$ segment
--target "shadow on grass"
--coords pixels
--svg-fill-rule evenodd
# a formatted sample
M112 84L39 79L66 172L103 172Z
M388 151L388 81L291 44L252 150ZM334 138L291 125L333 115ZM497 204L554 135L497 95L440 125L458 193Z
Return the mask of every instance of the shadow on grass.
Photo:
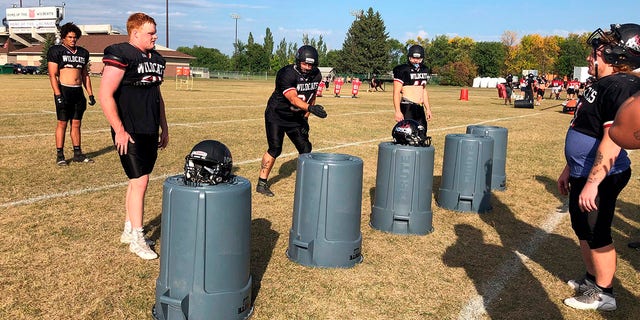
M103 148L99 150L86 153L87 157L92 158L97 158L97 157L116 150L114 145L108 145L110 146L103 147Z
M492 197L492 210L478 215L485 223L495 229L501 240L501 245L485 242L483 231L474 226L466 224L455 225L454 230L457 236L456 243L449 247L442 256L446 266L463 268L474 284L478 295L470 300L462 310L461 317L479 316L484 312L491 318L532 318L559 319L563 317L556 302L552 301L542 284L530 270L524 261L531 259L564 281L567 275L565 270L576 270L576 275L580 275L578 250L574 242L570 239L561 236L549 234L544 230L517 219L512 211L504 204ZM568 257L559 263L557 257ZM477 214L464 212L459 214Z
M274 249L279 237L279 233L271 228L272 224L269 220L263 218L253 219L251 226L251 273L253 277L252 292L252 300L251 304L253 305L259 293L261 286L261 282L273 254Z
M640 231L635 226L624 220L614 218L612 230L618 256L618 258L628 261L636 270L640 270L640 250L631 248L626 245L630 242L636 242L640 241ZM619 213L627 219L636 223L636 225L640 223L640 210L639 205L619 200L617 200L617 206L619 209Z
M278 171L278 175L275 176L270 179L269 180L269 184L272 185L276 184L277 182L290 176L294 173L297 168L297 162L298 158L296 157L283 163L282 164Z
M575 235L570 239L556 235L551 235L551 241L550 243L553 248L545 247L545 249L550 249L562 253L563 259L557 259L554 261L543 261L542 259L546 258L544 254L540 253L535 255L540 259L533 259L554 275L565 281L571 277L579 276L584 272L585 268L582 262L582 258L579 254L579 248L574 241ZM612 235L618 258L629 261L637 270L639 267L639 259L635 256L638 252L626 247L626 242L630 239L620 230L629 230L635 228L622 220L614 218L612 225ZM614 278L614 283L613 287L617 299L618 305L631 305L637 303L636 297L634 293L628 291L620 282L616 275ZM546 190L564 204L563 208L568 210L568 196L560 195L557 189L557 179L543 176L536 176L536 180L545 186ZM631 220L638 221L638 206L618 199L616 205L620 212ZM602 317L606 319L620 319L620 314L601 313ZM571 224L568 216L562 223ZM571 266L566 264L566 260L572 260Z

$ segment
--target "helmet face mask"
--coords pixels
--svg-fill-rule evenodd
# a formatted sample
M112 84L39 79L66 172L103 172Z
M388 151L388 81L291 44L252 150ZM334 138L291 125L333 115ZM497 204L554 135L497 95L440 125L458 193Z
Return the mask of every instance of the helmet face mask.
M189 154L185 157L184 176L185 183L198 185L203 184L213 185L225 182L229 182L233 178L232 173L232 157L228 148L223 144L214 140L205 140L195 145Z
M412 45L408 50L407 57L409 64L413 65L416 68L418 68L420 64L423 61L420 61L420 63L412 63L411 59L414 58L423 60L425 57L425 52L423 47L419 45Z
M303 62L313 66L312 70L318 67L319 61L318 54L317 50L313 47L309 45L302 45L297 51L295 55L296 65L299 71L303 73L307 73L301 68L300 64Z
M421 146L425 147L430 146L431 142L431 138L426 136L426 128L418 123L416 120L405 119L396 123L392 130L393 142L400 145Z

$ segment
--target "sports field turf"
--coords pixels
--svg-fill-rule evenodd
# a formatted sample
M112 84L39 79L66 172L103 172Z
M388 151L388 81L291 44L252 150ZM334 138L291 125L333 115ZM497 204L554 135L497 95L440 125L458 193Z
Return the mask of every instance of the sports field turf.
M469 101L459 101L460 88L429 86L434 118L427 128L435 149L432 204L434 232L421 237L385 233L369 227L372 198L375 192L378 145L391 139L390 131L394 124L390 85L385 92L367 92L364 85L356 100L350 97L351 85L345 85L341 98L334 98L332 85L318 101L330 114L326 119L310 118L313 152L341 153L356 156L364 161L361 221L363 262L349 269L311 268L289 261L285 255L292 218L297 153L288 139L270 177L274 198L252 193L251 270L254 281L254 319L636 319L640 313L640 252L625 247L627 242L640 239L639 180L636 172L620 197L612 234L618 250L618 270L614 281L618 310L606 313L579 311L564 306L562 300L573 293L564 281L583 274L576 241L566 211L566 198L558 194L555 182L562 169L564 136L571 116L561 113L560 101L548 99L534 109L516 109L504 106L495 89L469 89ZM0 319L150 319L160 261L143 261L119 243L126 181L112 144L108 126L99 105L88 108L83 122L82 147L97 162L56 167L54 139L55 115L51 89L46 76L0 75L0 280ZM176 90L173 79L168 79L163 88L171 137L168 148L160 152L146 198L145 225L158 253L162 244L161 216L162 184L167 177L182 173L185 156L194 144L207 138L225 143L232 152L236 174L256 183L260 159L266 148L263 119L264 107L273 87L273 80L196 80L192 91ZM492 211L483 214L455 212L438 207L436 201L441 180L444 142L447 134L464 133L469 124L495 125L509 129L506 168L507 190L491 192ZM640 161L639 152L631 152L633 170ZM66 156L72 155L70 139L67 135ZM100 77L91 79L97 95Z

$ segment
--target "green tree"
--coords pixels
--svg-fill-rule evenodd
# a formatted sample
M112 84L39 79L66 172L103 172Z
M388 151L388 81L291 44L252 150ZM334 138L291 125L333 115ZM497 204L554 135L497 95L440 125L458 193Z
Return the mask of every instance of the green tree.
M231 67L229 57L220 52L218 49L212 48L207 48L200 46L195 46L195 44L192 48L186 47L178 47L177 51L193 56L195 59L191 61L191 66L196 67L205 67L211 70L227 70Z
M385 71L394 69L392 68L407 61L407 50L406 46L396 39L390 38L387 42L387 46L389 49L389 62Z
M246 68L248 62L248 58L246 52L248 46L241 41L239 39L236 45L235 43L235 50L233 55L231 58L231 65L234 71L241 71Z
M553 36L548 36L543 38L543 46L541 51L539 60L540 64L539 69L542 74L555 73L555 62L559 54L559 42L563 39L559 36L555 35Z
M434 73L436 69L443 67L449 63L454 61L450 55L453 49L449 41L449 38L445 35L439 35L434 38L431 42L425 49L426 54L424 62Z
M464 60L471 59L471 53L475 46L474 40L468 37L455 37L451 39L450 38L449 42L452 49L449 55L450 61L460 61Z
M471 61L477 66L478 76L489 77L497 77L506 74L505 67L505 60L507 56L507 48L500 42L478 42L472 50L471 53Z
M268 54L262 45L256 43L248 44L246 50L246 65L240 69L244 71L255 72L261 72L268 71L270 67L270 61L268 57Z
M43 49L40 61L39 72L42 74L47 74L48 72L48 62L47 55L50 48L50 47L54 45L55 41L55 35L53 34L47 34L45 37L45 41L43 45Z
M263 43L264 50L267 54L267 61L269 65L269 71L273 70L271 68L272 64L271 63L273 58L274 42L273 35L271 32L270 28L267 27L265 31L265 35Z
M370 7L367 12L357 16L348 31L342 47L342 58L336 67L339 72L348 73L369 74L374 73L379 74L387 69L390 58L388 44L388 34L384 23L379 12L375 11Z
M566 75L568 76L573 74L573 68L577 66L587 66L586 57L591 53L591 49L586 43L586 39L587 35L570 34L568 37L559 41L559 56L556 60L554 66L555 71L560 75Z
M342 54L341 50L331 50L327 52L326 57L324 63L322 60L321 62L323 66L332 67L336 68L339 64L342 58Z
M439 74L440 84L444 85L461 86L468 86L472 85L473 79L477 74L476 65L467 57L462 60L451 62L442 67L439 67L434 70Z
M288 56L287 47L288 49L287 43L285 38L283 38L279 43L276 48L271 60L271 69L275 71L279 70L282 67L288 64Z

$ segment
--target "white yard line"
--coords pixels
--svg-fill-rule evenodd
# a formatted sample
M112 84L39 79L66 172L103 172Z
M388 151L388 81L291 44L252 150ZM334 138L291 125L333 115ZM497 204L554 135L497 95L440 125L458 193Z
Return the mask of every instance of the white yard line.
M458 317L459 320L481 319L487 314L486 306L490 305L495 299L499 297L505 287L514 276L519 273L521 269L546 239L550 233L552 233L568 213L568 207L566 206L549 215L549 217L522 249L522 252L516 251L516 257L504 262L501 266L498 267L493 277L482 284L484 296L476 295L469 299L467 303L462 309Z

